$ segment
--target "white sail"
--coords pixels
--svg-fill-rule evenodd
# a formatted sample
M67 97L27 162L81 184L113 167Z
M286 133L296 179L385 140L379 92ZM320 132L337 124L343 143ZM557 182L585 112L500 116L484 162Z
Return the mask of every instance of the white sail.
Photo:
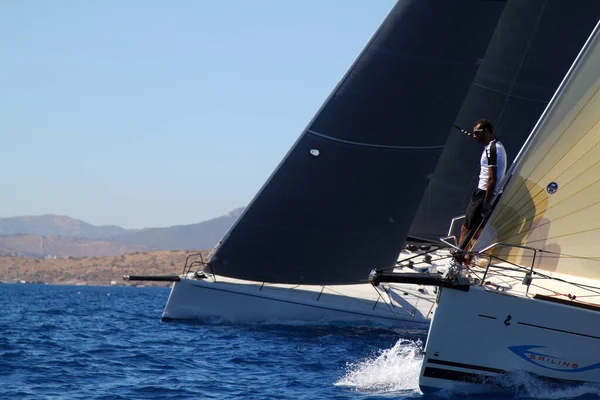
M500 201L483 231L474 250L479 251L496 242L527 246L539 249L535 261L535 268L594 279L600 278L600 181L600 46L597 27L594 34L565 79L517 160ZM533 251L518 249L494 249L494 255L522 265L531 265Z

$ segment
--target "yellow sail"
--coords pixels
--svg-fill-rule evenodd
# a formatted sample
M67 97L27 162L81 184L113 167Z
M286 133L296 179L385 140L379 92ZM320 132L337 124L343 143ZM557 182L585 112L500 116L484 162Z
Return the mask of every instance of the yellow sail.
M534 268L589 278L600 279L600 46L597 27L553 99L515 163L507 185L496 208L485 227L474 249L479 251L496 242L528 246L538 249ZM498 248L492 251L495 256L523 265L532 265L531 251L512 248Z

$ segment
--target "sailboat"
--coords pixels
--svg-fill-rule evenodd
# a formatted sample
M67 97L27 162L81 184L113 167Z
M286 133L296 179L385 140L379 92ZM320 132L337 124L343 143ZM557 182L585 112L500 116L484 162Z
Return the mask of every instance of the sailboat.
M511 167L498 201L473 249L479 260L477 265L465 270L454 264L452 271L436 283L442 287L430 328L419 381L422 392L450 389L472 392L495 391L510 383L510 375L525 373L551 380L574 383L600 383L600 251L597 244L600 239L600 111L600 26L599 22Z
M447 156L447 138L454 121L472 121L485 103L507 131L505 142L518 149L537 118L584 39L567 41L552 49L539 37L552 36L552 20L558 20L559 12L545 9L543 2L531 2L529 8L510 0L505 8L500 2L466 2L460 6L427 1L401 1L396 4L376 34L260 192L213 252L212 259L188 266L174 284L162 320L216 317L238 321L280 320L353 321L389 324L426 332L436 294L424 286L406 284L368 285L365 272L376 266L393 268L407 234L415 237L440 236L440 220L447 221L457 210L448 208L439 216L440 204L453 199L464 210L466 187L473 182L472 169L463 168L454 178L462 193L446 190L444 179L434 179L457 163L454 155ZM412 246L400 256L408 260L403 270L435 272L447 263L430 259L428 251ZM521 79L523 74L551 57L556 59L546 75ZM562 13L561 20L576 39L580 25L568 22L585 20L585 15ZM504 52L518 37L528 39L519 51ZM481 25L475 42L468 27L472 24ZM423 128L423 120L427 123L428 135L414 135ZM425 38L420 44L411 39L417 32ZM514 88L537 91L534 96ZM494 56L505 53L504 64ZM494 28L502 12L501 24Z
M369 42L289 152L244 212L218 245L204 268L184 274L174 285L163 314L163 320L199 318L213 316L239 321L262 320L363 321L396 325L418 330L427 330L435 294L427 288L409 285L373 286L367 282L368 271L375 266L394 268L407 237L411 223L494 31L504 6L502 2L467 1L460 5L450 2L401 0L394 6ZM480 23L481 31L474 37L469 26ZM404 257L418 255L412 251Z

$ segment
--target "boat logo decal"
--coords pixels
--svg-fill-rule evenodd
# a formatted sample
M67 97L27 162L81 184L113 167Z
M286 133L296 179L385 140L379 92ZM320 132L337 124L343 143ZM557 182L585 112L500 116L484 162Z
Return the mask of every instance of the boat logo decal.
M519 346L510 346L507 348L518 356L527 361L540 367L552 370L564 372L582 372L600 368L600 363L598 363L586 366L581 366L579 362L575 360L562 358L547 354L531 351L534 349L541 349L546 347L544 346L530 345L523 345Z
M554 194L558 189L558 184L555 182L551 182L547 185L546 189L547 193L552 194Z

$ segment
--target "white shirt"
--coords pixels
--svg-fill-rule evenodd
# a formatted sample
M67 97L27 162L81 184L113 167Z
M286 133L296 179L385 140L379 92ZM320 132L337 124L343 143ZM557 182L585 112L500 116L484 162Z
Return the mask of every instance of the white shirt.
M506 171L507 159L505 150L502 144L496 139L494 139L485 147L480 160L480 166L481 164L479 179L478 188L485 191L486 190L489 177L489 167L497 167L497 176L496 185L494 191L494 196L498 192L502 180Z

